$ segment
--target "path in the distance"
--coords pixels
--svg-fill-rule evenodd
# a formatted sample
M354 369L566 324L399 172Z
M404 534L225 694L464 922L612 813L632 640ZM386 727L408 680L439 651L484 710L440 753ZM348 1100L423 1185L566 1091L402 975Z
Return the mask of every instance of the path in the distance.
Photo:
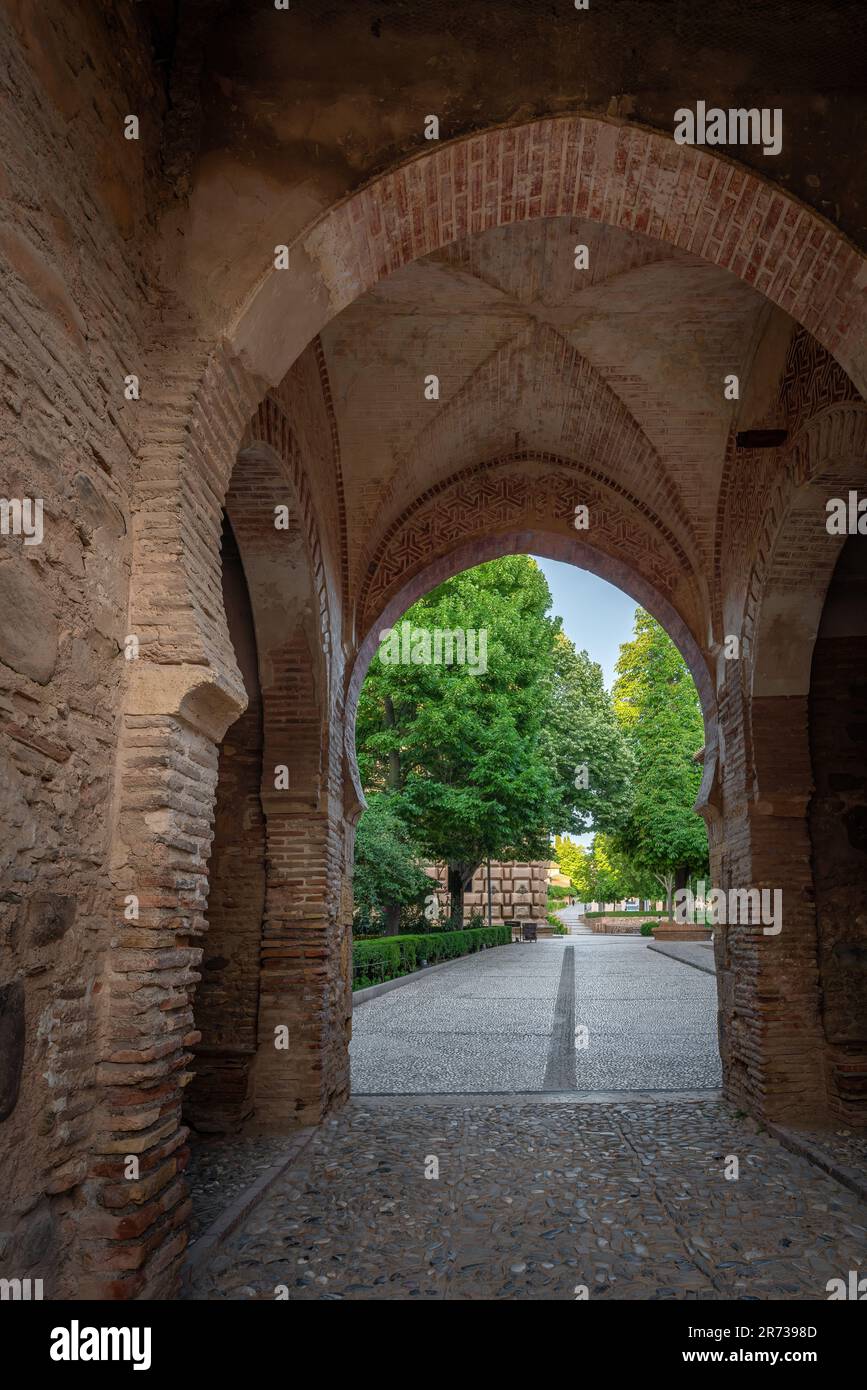
M496 948L421 975L401 987L357 1006L353 1017L352 1085L355 1095L440 1093L681 1091L717 1088L720 1082L714 977L649 949L645 938L589 936L560 938Z

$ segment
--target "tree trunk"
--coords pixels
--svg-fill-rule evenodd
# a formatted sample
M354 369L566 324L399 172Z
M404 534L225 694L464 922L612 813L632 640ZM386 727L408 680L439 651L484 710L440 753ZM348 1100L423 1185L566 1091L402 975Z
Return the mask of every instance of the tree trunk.
M668 895L668 903L669 907L668 914L668 919L671 924L673 921L673 897L675 892L682 890L688 886L689 878L689 866L682 865L677 867L674 873L668 875L669 882Z
M384 914L384 919L383 934L387 936L395 935L399 934L400 928L400 922L401 908L400 904L393 904L386 908Z
M478 864L456 863L449 863L447 867L447 886L450 897L450 922L453 929L463 928L464 916L464 896L470 885Z
M659 873L653 874L657 882L663 889L665 894L667 920L670 926L673 921L673 896L675 881L675 874L669 871L663 874Z

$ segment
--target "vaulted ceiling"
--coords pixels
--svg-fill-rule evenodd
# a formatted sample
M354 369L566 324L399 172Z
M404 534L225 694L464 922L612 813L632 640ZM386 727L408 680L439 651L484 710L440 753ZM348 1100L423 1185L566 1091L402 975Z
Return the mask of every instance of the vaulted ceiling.
M702 562L712 547L719 484L730 430L740 420L759 343L773 316L786 337L790 322L741 281L705 262L641 235L571 218L553 218L499 228L456 243L395 273L339 315L322 333L341 445L352 561L356 568L394 519L425 490L468 466L521 450L536 450L598 473L644 502ZM768 381L749 408L760 417L776 383ZM740 402L726 399L723 380L732 373L740 378ZM589 269L575 269L575 247L588 247ZM425 378L439 377L439 399L426 399Z

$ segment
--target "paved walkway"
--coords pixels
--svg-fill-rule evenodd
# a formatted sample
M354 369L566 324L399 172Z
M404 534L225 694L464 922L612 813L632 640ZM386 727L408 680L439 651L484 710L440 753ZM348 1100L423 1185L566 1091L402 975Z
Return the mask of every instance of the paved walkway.
M649 946L650 950L663 954L715 976L716 970L713 942L687 942L653 941Z
M578 938L558 938L497 948L451 964L357 1007L353 1018L352 1065L354 1094L671 1091L717 1088L721 1080L716 1027L716 990L714 978L649 949L645 938L592 935Z
M854 1195L781 1146L718 1099L583 1103L523 1098L359 1099L319 1129L303 1156L198 1274L190 1295L197 1299L419 1299L606 1300L827 1299L827 1281L864 1268L867 1212ZM725 1167L732 1156L739 1160L738 1180L726 1180Z
M592 936L592 929L582 920L583 906L578 905L559 909L555 913L568 929L571 935Z
M498 948L438 970L356 1008L353 1048L355 1100L316 1131L309 1145L219 1248L202 1256L187 1295L195 1299L421 1299L607 1300L826 1299L828 1281L865 1268L867 1210L859 1198L707 1090L717 1082L714 977L648 948L645 940L593 936ZM225 1156L212 1156L211 1168L202 1162L204 1200ZM588 1047L575 1047L576 1027L588 1029Z

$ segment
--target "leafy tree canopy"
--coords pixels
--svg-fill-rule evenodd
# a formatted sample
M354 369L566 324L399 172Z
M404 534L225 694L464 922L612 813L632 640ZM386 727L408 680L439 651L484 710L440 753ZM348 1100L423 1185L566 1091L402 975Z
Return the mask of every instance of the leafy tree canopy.
M567 839L557 838L555 846L556 856L563 872L569 876L576 892L583 901L612 902L633 896L655 898L659 896L659 886L650 872L637 866L619 848L615 837L598 832L589 848Z
M559 619L550 615L551 597L545 577L532 557L512 556L476 567L444 583L414 605L394 631L402 637L405 623L410 626L406 645L395 635L386 639L372 663L358 704L357 739L360 772L366 792L389 792L410 839L424 858L449 864L452 894L484 859L548 858L552 833L622 826L627 818L633 757L630 741L621 730L599 666L564 637ZM486 633L486 650L474 647L475 662L448 665L394 658L435 648L430 638L437 632L463 632L470 653L470 633Z
M666 882L669 893L673 875L684 878L707 867L707 836L704 824L693 808L701 781L701 767L692 759L704 742L703 721L697 692L690 673L676 647L657 621L639 608L636 615L633 639L621 647L614 690L614 708L621 725L632 741L636 766L631 814L615 835L615 847L639 868Z
M389 788L400 795L400 815L422 853L431 859L464 864L468 872L486 858L534 857L547 854L548 834L555 826L561 803L542 737L554 668L554 642L560 622L547 616L551 596L541 571L529 557L515 556L488 563L454 577L412 606L404 620L414 629L486 633L485 670L481 662L447 665L383 661L381 652L374 659L360 697L357 730L360 769L366 790Z
M434 890L431 878L423 870L397 807L397 799L387 793L374 793L369 797L367 807L359 823L356 838L354 880L354 896L356 905L367 917L372 913L384 914L391 908L417 903Z
M549 698L549 712L543 728L543 737L562 801L558 827L561 831L580 834L590 830L615 831L625 826L630 811L635 762L631 743L615 715L612 698L605 689L602 668L584 651L578 651L562 632L557 634L554 647L554 669Z

